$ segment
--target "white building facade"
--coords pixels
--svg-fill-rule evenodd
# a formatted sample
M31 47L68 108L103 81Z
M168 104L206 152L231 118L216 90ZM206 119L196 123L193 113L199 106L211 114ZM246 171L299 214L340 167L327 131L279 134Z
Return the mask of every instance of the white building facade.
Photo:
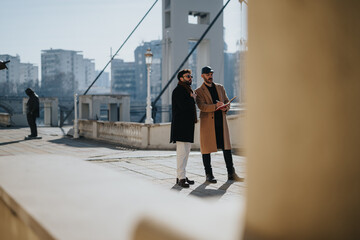
M77 92L80 93L88 88L88 83L91 84L91 79L93 79L95 75L95 64L89 59L83 58L83 55L78 51L58 49L52 49L48 50L42 50L41 57L42 91L45 95L52 96L70 96Z
M11 60L6 65L8 69L3 69L5 70L0 71L0 85L1 83L0 92L0 96L5 96L23 94L26 88L29 87L33 88L37 85L39 80L38 75L38 67L33 64L29 63L20 63L20 55L13 56L6 54L0 54L0 60L5 61Z

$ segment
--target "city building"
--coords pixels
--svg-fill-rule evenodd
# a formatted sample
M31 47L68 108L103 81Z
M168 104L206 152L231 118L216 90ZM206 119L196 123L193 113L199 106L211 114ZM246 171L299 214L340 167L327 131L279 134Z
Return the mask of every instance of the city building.
M163 50L162 73L163 85L167 84L170 79L176 72L188 54L189 42L197 42L215 18L223 5L223 0L196 0L198 1L186 0L179 1L173 0L162 0L162 16L163 22L162 30L164 43L162 46ZM201 73L202 66L210 65L214 70L214 79L219 83L224 84L224 50L223 27L223 16L221 15L214 24L198 46L196 52L196 67L193 71L198 77L193 80L195 86L199 86L202 84ZM164 93L162 100L163 107L170 107L171 103L171 93L177 83L174 79ZM170 111L164 112L162 120L166 122L171 120ZM185 65L180 68L189 68L189 60Z
M0 54L0 60L4 61L11 60L7 65L7 69L0 71L0 85L1 83L0 94L2 96L10 96L23 95L26 88L30 87L36 90L39 84L38 71L38 67L33 64L29 63L20 63L20 55L13 56L6 54Z
M95 64L93 59L88 59L84 58L84 59L85 77L83 85L78 89L81 90L86 91L87 89L92 83L95 79L97 75L96 74L95 68Z
M247 50L241 50L236 53L237 55L236 68L238 72L238 73L235 74L234 83L235 84L234 86L237 92L238 100L237 100L240 104L244 104L246 100L245 97L245 63L247 54Z
M162 89L162 78L161 74L162 70L162 40L155 40L148 42L144 42L134 50L135 58L135 75L136 93L136 97L131 103L131 120L138 123L145 114L146 107L147 89L147 67L145 61L145 55L147 49L151 49L153 55L151 67L150 78L150 82L151 102L153 102L159 95ZM155 108L153 112L154 116L153 115L154 122L161 122L161 111L163 111L161 101L160 99L156 104Z
M154 100L158 95L160 93L162 84L161 79L161 73L162 51L162 44L161 40L155 40L148 42L144 42L134 50L135 57L136 71L136 83L137 93L136 98L140 101L146 101L147 93L147 67L145 63L145 55L147 49L151 49L153 55L152 60L150 77L151 93L151 99Z
M111 90L110 85L111 87L110 78L110 74L107 72L102 72L102 73L99 77L99 75L101 71L97 70L95 72L95 78L93 79L94 81L97 76L98 78L94 84L90 89L88 93L89 94L110 94ZM90 85L92 83L91 81Z
M110 85L111 87L110 79L110 75L109 73L104 71L98 78L94 85L95 86L99 87L103 87L107 89L109 89L109 93L110 91ZM96 78L100 73L102 71L97 70L96 71Z
M89 59L84 59L82 54L78 51L58 49L50 49L48 50L42 50L41 57L41 74L42 78L41 87L42 93L46 96L58 96L67 97L71 96L75 93L83 93L80 91L87 90L88 84L95 75L95 64Z
M236 53L225 53L224 56L224 85L228 98L230 99L237 95L237 90L236 85L235 78L237 75L237 71L238 67L236 66L237 64L237 58L238 54Z
M36 66L30 63L20 63L20 76L18 88L19 91L22 91L29 87L35 90L36 91L39 87L39 70L38 66Z
M135 63L133 62L125 62L124 60L120 59L113 59L111 62L111 93L114 94L126 94L130 95L131 100L134 100L136 96L136 91L137 91L135 83Z

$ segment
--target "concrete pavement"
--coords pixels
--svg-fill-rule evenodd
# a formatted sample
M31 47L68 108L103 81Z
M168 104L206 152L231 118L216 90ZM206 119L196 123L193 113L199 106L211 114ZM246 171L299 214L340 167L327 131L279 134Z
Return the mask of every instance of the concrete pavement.
M16 155L26 158L26 155L37 155L52 154L70 156L90 162L99 167L104 167L120 173L128 174L147 181L152 184L160 186L165 189L176 191L180 194L218 201L224 201L231 199L243 198L246 190L246 181L238 182L228 182L227 177L225 164L223 159L222 152L212 153L212 162L214 174L218 180L218 184L206 184L200 151L191 151L187 169L187 176L191 179L195 179L195 184L188 189L183 189L175 184L176 162L176 151L152 151L131 149L122 147L121 144L113 144L84 139L74 139L65 135L70 127L59 128L41 127L37 129L42 139L38 140L24 140L24 136L29 134L29 128L0 128L0 157ZM245 177L245 158L237 155L233 155L235 168L239 176Z
M215 240L219 239L230 240L239 239L243 233L244 197L246 182L228 182L222 153L213 154L213 163L214 173L218 180L218 184L207 184L205 181L200 153L196 151L191 152L187 169L188 177L195 180L195 184L188 189L181 188L175 184L176 161L176 151L150 151L130 149L117 144L112 144L84 139L74 139L65 135L69 128L38 128L41 139L24 141L24 136L29 134L28 128L0 128L0 239L148 239L147 234L150 228L151 236L161 236L165 233L176 236L175 239L198 239ZM244 157L234 156L235 167L240 177L245 175Z

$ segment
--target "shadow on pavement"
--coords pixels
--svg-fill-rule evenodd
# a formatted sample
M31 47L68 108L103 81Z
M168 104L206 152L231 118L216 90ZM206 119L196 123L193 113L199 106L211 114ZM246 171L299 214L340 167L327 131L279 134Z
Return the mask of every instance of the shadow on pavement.
M0 143L0 146L11 144L18 143L26 140L15 140L17 141L13 141Z
M15 129L20 129L25 127L23 126L10 126L8 127L0 126L0 129L8 130Z
M177 184L175 183L173 187L172 186L171 190L181 191L183 188Z
M111 143L107 142L97 141L89 139L82 138L74 139L71 137L65 136L63 137L58 139L48 140L48 142L64 145L71 147L82 148L82 147L86 148L93 147L99 147L112 149L121 150L135 150L135 149L123 146L119 144Z
M225 194L227 189L235 182L231 181L227 181L221 186L217 189L205 188L209 185L211 185L207 182L205 182L192 191L189 195L190 195L202 198L214 198L218 199Z

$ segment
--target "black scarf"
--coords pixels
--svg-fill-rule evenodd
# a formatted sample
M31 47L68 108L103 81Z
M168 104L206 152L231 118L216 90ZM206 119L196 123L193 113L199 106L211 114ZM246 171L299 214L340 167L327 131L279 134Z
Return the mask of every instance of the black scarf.
M179 80L178 82L178 86L179 85L185 88L187 92L191 95L192 92L193 94L193 90L192 90L190 85L189 85L185 82L183 82Z
M178 86L179 85L185 88L186 90L189 94L191 97L191 94L194 94L194 91L192 90L190 85L185 82L183 82L179 80L178 82ZM197 120L197 117L195 103L194 104L193 113L194 117L194 121L196 124Z

